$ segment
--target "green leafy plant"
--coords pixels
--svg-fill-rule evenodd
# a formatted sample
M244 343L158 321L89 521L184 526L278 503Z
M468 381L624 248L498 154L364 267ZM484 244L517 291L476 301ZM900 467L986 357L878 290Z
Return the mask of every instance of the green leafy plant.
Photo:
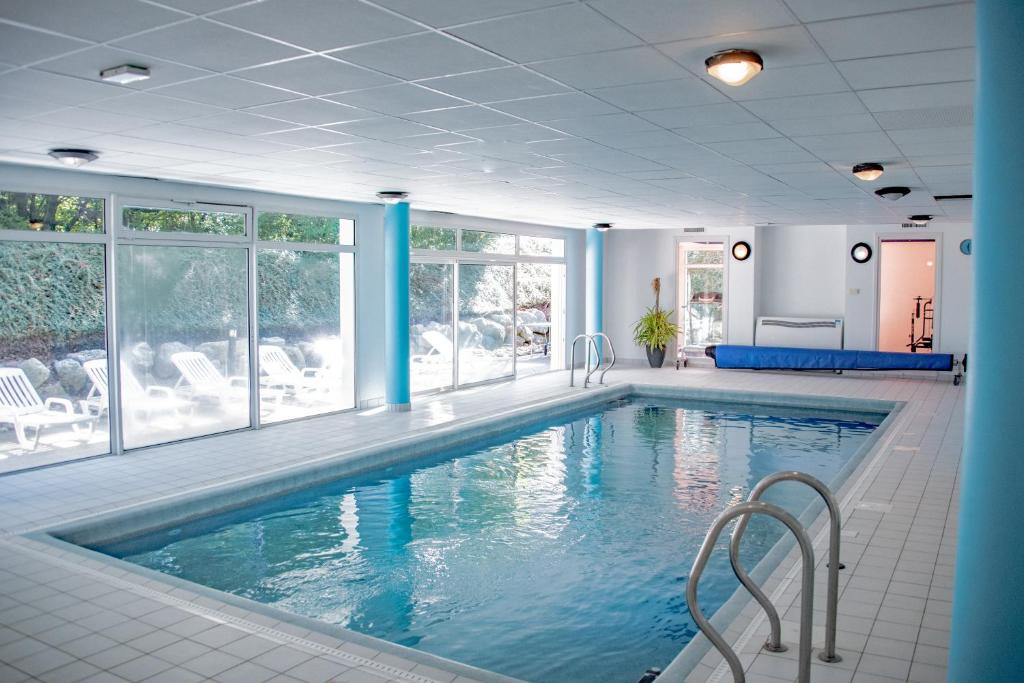
M652 289L655 295L655 305L647 310L641 318L635 325L633 331L634 342L639 346L662 350L678 335L678 325L671 321L671 311L660 309L660 293L661 285L660 278L655 278L652 282Z

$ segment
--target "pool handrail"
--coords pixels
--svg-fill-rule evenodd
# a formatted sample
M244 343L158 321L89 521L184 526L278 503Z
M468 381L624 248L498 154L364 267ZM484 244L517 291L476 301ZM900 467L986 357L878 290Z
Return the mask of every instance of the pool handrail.
M579 334L574 339L571 346L570 367L570 379L569 386L574 388L574 376L575 368L576 346L577 342L581 339L587 340L584 344L588 344L585 371L586 371L584 384L584 388L588 388L589 378L593 371L591 368L591 360L592 356L589 352L589 347L591 344L594 348L593 357L598 357L599 353L596 342L591 334Z
M745 675L742 664L735 652L700 610L697 594L699 580L723 528L735 517L746 518L753 514L766 514L784 523L797 539L802 555L802 572L799 646L797 683L809 683L810 678L813 613L814 565L814 553L812 544L804 528L792 514L773 504L747 500L723 511L713 523L703 542L692 567L686 586L686 598L690 613L696 625L723 656L730 667L735 683L746 683Z
M596 373L601 367L603 360L600 350L603 348L603 344L598 345L596 341L598 337L602 338L607 343L611 358L610 363L604 368L599 377L598 383L604 386L604 375L614 366L616 358L614 348L610 338L604 332L597 332L590 335L594 340L598 349L597 354L598 363L591 372L590 374Z
M838 572L840 568L840 535L841 523L839 507L830 489L822 482L811 475L797 471L781 471L766 476L755 485L748 497L747 501L758 501L768 488L782 481L795 481L810 486L823 498L829 511L830 529L825 638L825 648L818 654L821 661L832 663L842 661L842 657L836 652L838 585ZM737 522L732 534L730 545L730 562L737 577L767 613L770 626L770 634L764 648L774 652L786 651L786 647L781 642L781 627L778 613L771 601L750 577L740 562L739 553L741 540L749 521L749 515L744 515Z

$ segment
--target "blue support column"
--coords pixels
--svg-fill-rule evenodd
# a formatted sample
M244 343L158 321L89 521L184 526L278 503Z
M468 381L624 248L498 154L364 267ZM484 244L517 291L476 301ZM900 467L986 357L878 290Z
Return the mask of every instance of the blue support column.
M586 316L584 333L604 332L603 318L604 262L605 232L590 227L587 231L586 240ZM591 353L588 348L587 354Z
M410 338L409 315L409 271L410 263L409 240L409 205L405 200L385 205L384 265L385 295L385 343L386 377L385 395L388 411L410 411L410 361L409 350Z
M1019 0L979 0L977 7L977 52L978 74L975 121L976 151L974 190L973 295L965 445L961 473L961 498L948 681L990 683L1024 679L1024 589L1024 523L1019 514L1024 482L1024 448L1021 436L1021 408L1024 404L1024 360L1014 350L1014 341L1024 338L1024 318L1014 301L1024 290L1024 274L1020 254L1020 223L1024 210L1024 141L1020 113L1024 108L1024 82L1015 56L1024 32L1024 3Z

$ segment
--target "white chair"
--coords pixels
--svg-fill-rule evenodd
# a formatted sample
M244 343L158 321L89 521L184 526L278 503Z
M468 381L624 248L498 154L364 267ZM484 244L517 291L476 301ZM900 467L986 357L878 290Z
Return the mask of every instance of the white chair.
M454 356L454 347L452 341L442 333L436 330L430 330L423 333L422 337L430 346L429 351L425 354L416 357L415 360L422 362L435 362L440 361L445 363L449 363L453 362Z
M241 398L247 394L248 377L238 376L225 378L216 368L205 354L198 352L180 352L171 355L171 361L182 375L175 385L175 389L194 399L204 398L219 401L226 397Z
M300 391L304 394L313 393L325 393L329 389L325 383L327 377L326 368L307 368L300 370L281 347L273 345L260 345L258 349L261 387L278 388L295 393Z
M143 387L134 374L122 363L121 368L121 383L123 390L123 405L145 419L155 412L169 412L184 410L191 412L193 404L176 396L171 388L155 385ZM95 411L98 417L108 410L109 402L108 371L106 359L100 359L83 362L83 367L92 383L89 393L82 403L85 412Z
M87 441L94 432L96 417L89 414L76 413L73 403L68 399L53 397L42 400L24 372L18 368L0 368L0 423L13 424L18 444L30 450L37 448L43 427L53 426L70 426L76 434L83 434L83 424L88 426L84 437ZM27 428L35 429L33 436L29 438Z

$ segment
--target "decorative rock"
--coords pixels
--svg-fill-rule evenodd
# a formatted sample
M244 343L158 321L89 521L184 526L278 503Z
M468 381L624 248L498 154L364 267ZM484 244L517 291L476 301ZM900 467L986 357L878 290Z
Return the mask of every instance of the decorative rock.
M264 345L283 346L287 343L285 339L280 337L264 337L259 340L259 344Z
M85 388L89 383L89 379L87 374L79 362L70 358L65 359L54 362L54 368L61 385L69 395L74 396L81 394Z
M38 389L50 378L50 371L47 365L35 358L30 358L22 362L18 366L25 374L34 387Z
M462 348L476 348L482 346L483 337L481 333L473 323L464 321L459 321L459 346Z
M323 360L320 355L316 350L316 346L312 342L304 341L298 341L295 345L302 354L309 367L322 367Z
M228 341L213 341L199 344L195 348L195 350L206 355L221 372L225 372L227 366L228 352Z
M156 354L150 345L145 342L139 342L130 347L127 352L128 363L134 370L140 374L145 374L152 370L154 365Z
M306 360L305 356L298 346L285 344L281 347L284 352L291 360L296 367L300 369L306 367Z
M502 346L506 337L506 330L503 324L486 318L476 318L471 321L480 333L482 337L481 344L485 349L492 350Z
M165 380L173 379L179 375L178 371L171 361L171 356L176 353L191 351L191 347L185 344L178 342L167 342L159 345L153 366L153 374L158 378Z
M96 360L105 359L107 355L105 349L90 349L68 354L67 358L82 364L89 361Z

